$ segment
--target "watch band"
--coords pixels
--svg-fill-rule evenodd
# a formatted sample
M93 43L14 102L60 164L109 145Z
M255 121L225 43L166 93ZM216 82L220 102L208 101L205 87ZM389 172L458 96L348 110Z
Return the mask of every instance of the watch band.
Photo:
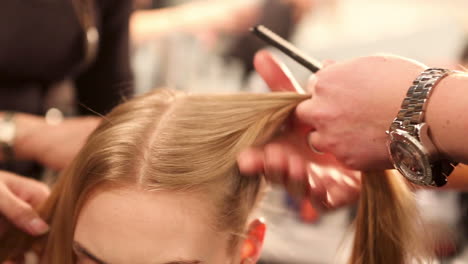
M437 68L429 68L422 72L413 82L408 91L399 111L397 116L392 123L389 130L399 129L404 130L417 139L421 140L417 131L420 124L424 122L424 116L427 105L427 101L431 94L432 90L442 79L455 71L447 69ZM428 185L433 186L442 186L447 183L447 178L451 173L457 164L445 158L440 156L435 160L433 160L431 165L433 173L433 182Z
M5 112L4 115L3 119L0 123L6 124L5 130L6 129L7 129L6 134L6 138L1 138L0 136L0 149L2 153L4 162L7 163L11 162L14 158L14 152L13 148L14 140L14 135L16 131L16 127L14 123L14 117L15 113L13 112Z
M439 68L429 68L422 72L413 82L412 86L410 87L398 113L390 128L392 130L397 128L405 130L413 136L417 136L415 133L415 126L423 122L424 118L424 114L427 106L426 102L430 95L433 87L437 85L438 82L454 71L451 70Z

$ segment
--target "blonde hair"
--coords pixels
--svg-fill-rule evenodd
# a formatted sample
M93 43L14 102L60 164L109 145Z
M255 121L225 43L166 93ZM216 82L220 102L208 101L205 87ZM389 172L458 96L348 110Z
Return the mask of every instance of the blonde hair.
M432 244L429 235L425 235L424 224L419 214L414 195L406 180L396 171L365 172L362 178L362 188L358 211L355 221L355 233L350 264L371 264L392 263L396 264L413 263L426 263L431 260L430 248Z
M92 134L75 160L59 178L48 201L40 210L40 214L51 226L50 233L38 241L17 230L10 231L5 237L0 250L0 262L14 257L35 244L43 245L40 253L49 264L73 264L72 242L77 217L90 192L100 186L108 186L115 187L132 185L147 190L167 190L184 192L195 191L209 195L216 211L214 223L218 229L238 233L244 233L248 215L252 210L257 199L261 184L261 177L241 177L236 164L236 158L240 151L250 146L263 144L272 137L298 103L310 96L288 93L211 95L189 95L174 91L162 89L131 100L115 108Z
M241 177L236 164L236 158L239 152L247 147L262 144L270 139L295 107L309 96L290 93L213 95L190 95L163 89L131 100L114 109L91 136L79 155L59 178L48 201L40 210L41 216L51 224L51 230L48 235L38 240L18 230L10 230L3 239L0 251L0 262L17 256L35 243L49 264L73 264L72 241L77 217L90 192L100 186L110 186L135 185L146 190L197 191L209 194L217 211L215 223L218 229L241 234L244 230L248 215L252 210L257 199L262 179L258 177ZM419 247L423 242L419 238L417 212L413 196L402 176L379 172L370 172L363 177L363 185L359 210L356 220L356 231L350 264L370 264L391 263L400 264L428 255Z

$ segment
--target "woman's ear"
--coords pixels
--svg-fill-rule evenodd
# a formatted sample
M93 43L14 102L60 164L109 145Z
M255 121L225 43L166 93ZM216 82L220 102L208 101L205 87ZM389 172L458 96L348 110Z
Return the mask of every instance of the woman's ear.
M259 260L264 241L265 234L266 230L266 225L262 219L255 219L250 225L241 249L241 264L254 264Z

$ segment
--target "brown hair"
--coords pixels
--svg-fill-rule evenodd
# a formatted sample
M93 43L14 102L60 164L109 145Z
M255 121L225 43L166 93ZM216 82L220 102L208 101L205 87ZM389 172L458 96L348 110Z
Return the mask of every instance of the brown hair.
M292 93L210 95L188 95L174 91L162 89L131 100L115 108L90 137L78 156L59 178L48 201L40 211L41 215L51 226L50 233L42 239L43 249L41 253L48 264L64 264L73 263L72 243L77 216L89 193L98 186L109 186L133 185L145 190L166 190L186 192L195 191L209 195L211 201L214 205L216 218L213 222L219 230L240 234L244 232L248 216L252 210L257 199L261 183L261 177L241 177L235 160L241 150L253 145L261 144L270 139L297 104L310 96ZM0 250L0 262L20 254L22 250L30 248L33 238L15 229L4 238Z

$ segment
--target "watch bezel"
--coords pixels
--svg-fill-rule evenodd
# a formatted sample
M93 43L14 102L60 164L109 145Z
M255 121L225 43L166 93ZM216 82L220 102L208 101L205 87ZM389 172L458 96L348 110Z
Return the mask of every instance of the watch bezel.
M430 154L418 139L406 131L398 128L389 132L389 139L387 143L387 149L389 153L390 158L393 165L405 178L411 182L420 185L434 186L433 173L431 163ZM410 146L418 152L418 156L423 158L419 160L423 166L423 176L421 180L416 180L412 175L408 175L406 171L401 168L400 162L396 161L391 150L391 145L397 142L401 142L405 144ZM415 160L418 157L414 156Z
M16 128L14 123L5 121L0 121L0 142L4 143L5 144L12 145L15 137L16 132Z

